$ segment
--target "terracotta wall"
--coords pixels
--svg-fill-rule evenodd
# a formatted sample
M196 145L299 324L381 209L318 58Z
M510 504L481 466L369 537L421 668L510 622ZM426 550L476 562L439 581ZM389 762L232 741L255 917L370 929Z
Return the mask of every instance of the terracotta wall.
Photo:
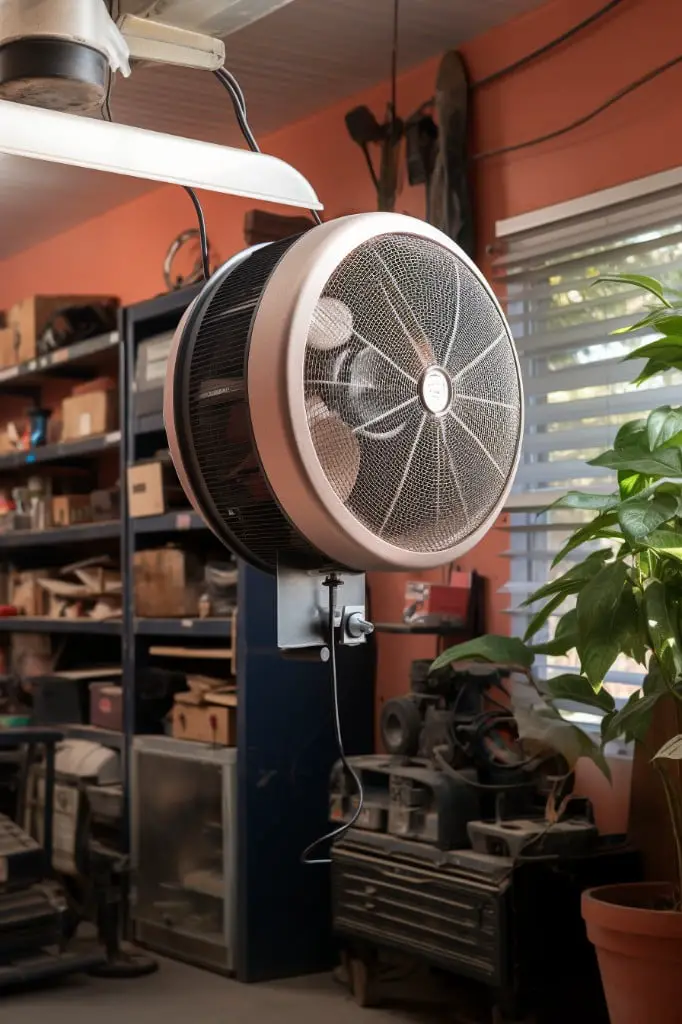
M682 84L682 67L678 66L626 99L588 125L550 143L515 154L474 164L481 265L486 269L496 219L514 215L682 164L682 143L676 99ZM514 143L551 130L582 115L633 80L677 54L682 26L682 7L667 0L627 0L596 26L515 75L476 93L472 113L475 152ZM193 222L188 200L181 190L165 187L0 264L0 308L34 291L115 291L126 303L151 296L162 289L161 266L166 249L173 236ZM348 138L342 121L345 110L363 101L382 114L388 93L385 84L262 140L265 149L296 164L317 188L330 216L373 208L374 198L361 154ZM475 80L544 43L596 9L600 0L556 0L467 44L463 50ZM241 246L243 213L254 204L208 194L204 199L211 238L224 258ZM403 690L409 659L430 654L430 642L381 638L379 697ZM505 546L503 533L494 533L462 562L490 576L492 594L506 579L507 563L500 555ZM437 61L431 61L402 76L399 86L400 112L408 114L432 93ZM373 577L374 617L391 620L400 616L405 577ZM397 209L420 216L423 211L423 190L403 188ZM505 630L501 599L492 601L491 629Z

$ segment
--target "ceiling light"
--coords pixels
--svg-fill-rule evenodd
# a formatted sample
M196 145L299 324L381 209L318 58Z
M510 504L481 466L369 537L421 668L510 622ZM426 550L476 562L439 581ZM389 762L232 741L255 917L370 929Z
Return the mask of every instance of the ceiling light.
M319 210L322 206L313 188L301 174L287 163L272 156L55 111L0 100L0 153L229 194L296 207Z

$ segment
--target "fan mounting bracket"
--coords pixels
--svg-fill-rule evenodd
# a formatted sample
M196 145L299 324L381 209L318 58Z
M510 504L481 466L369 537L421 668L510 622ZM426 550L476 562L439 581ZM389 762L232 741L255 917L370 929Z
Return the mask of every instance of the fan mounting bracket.
M329 616L329 591L324 582L327 572L299 570L277 566L277 642L280 649L292 652L299 649L303 655L309 648L323 648L330 643L328 626ZM338 631L336 640L344 645L353 646L363 643L372 630L371 624L365 620L365 574L338 570L336 574L342 584L338 591L344 603L337 606L335 613L335 627Z

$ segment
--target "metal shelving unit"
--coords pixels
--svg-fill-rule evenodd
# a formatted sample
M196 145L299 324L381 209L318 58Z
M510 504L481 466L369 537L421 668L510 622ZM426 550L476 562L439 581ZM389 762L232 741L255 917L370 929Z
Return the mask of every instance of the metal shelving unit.
M108 449L116 449L121 443L121 430L116 430L106 434L87 437L77 441L64 441L39 447L31 450L14 452L0 456L0 472L46 463L73 460L96 456Z
M108 620L97 620L85 618L61 618L18 616L0 617L0 633L7 633L17 632L28 633L101 635L120 636L122 629L122 620L118 619Z
M30 547L46 547L56 545L66 545L88 543L99 540L114 539L120 536L121 526L119 521L103 521L63 527L51 528L40 531L33 530L11 531L0 533L0 553Z
M232 620L228 618L186 618L182 619L170 618L136 618L134 625L135 634L141 636L172 637L178 640L207 638L230 641L232 636Z
M128 468L166 445L162 415L136 416L134 406L134 367L138 343L174 328L199 289L193 287L121 310L118 334L86 342L0 374L0 392L31 396L31 388L52 375L95 376L96 361L118 359L121 430L105 436L47 446L31 452L0 457L0 470L29 470L35 464L95 458L108 449L119 450L120 522L88 524L43 532L0 535L0 553L36 564L33 549L58 551L93 541L119 542L123 612L121 620L57 619L15 617L0 619L0 633L33 632L82 637L82 648L95 651L107 644L120 651L124 697L124 730L121 735L87 726L71 726L69 734L121 749L128 806L132 739L136 730L136 680L147 667L170 663L155 661L154 649L173 648L188 651L187 670L217 674L226 670L226 660L192 660L193 653L210 658L215 649L236 654L236 681L239 703L237 722L237 884L235 972L239 980L252 981L310 972L329 966L333 956L328 913L328 872L301 864L301 851L327 828L328 805L327 782L336 753L328 666L321 662L283 660L276 647L276 589L274 579L239 561L236 629L234 619L164 619L135 617L132 561L136 549L173 542L207 550L218 541L190 509L135 519L129 517L126 481ZM339 652L340 700L347 753L365 753L373 747L373 653L370 649ZM291 928L291 906L298 907L295 929Z

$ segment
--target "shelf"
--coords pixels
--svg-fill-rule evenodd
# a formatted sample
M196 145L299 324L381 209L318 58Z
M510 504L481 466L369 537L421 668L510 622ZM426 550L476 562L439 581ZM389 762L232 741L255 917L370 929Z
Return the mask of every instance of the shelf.
M116 521L108 521L39 530L8 531L0 534L0 551L41 546L83 543L90 541L117 538L120 532L120 523Z
M91 725L83 724L69 724L60 726L67 738L85 740L101 744L106 747L121 750L124 743L124 735L123 733Z
M57 350L44 356L40 356L12 367L0 370L0 387L4 385L13 385L18 381L33 377L51 369L60 370L72 363L78 362L109 349L119 344L119 332L111 332Z
M431 626L410 625L405 623L375 623L374 628L376 633L386 633L404 635L422 635L445 636L453 637L461 633L466 632L466 625L463 619L457 622L452 622L439 627Z
M14 452L0 456L0 472L33 465L96 455L103 451L117 447L120 443L121 437L121 431L114 431L107 434L93 436L76 441L65 441L40 447L27 451Z
M137 534L182 532L207 529L205 522L197 513L189 510L176 510L163 515L132 518L133 531Z
M190 638L219 638L227 640L231 637L232 619L228 618L187 618L181 619L167 618L136 618L135 623L135 630L138 635L172 637L179 640Z
M135 434L143 434L161 432L165 431L163 416L162 412L153 414L143 415L135 417Z
M102 621L84 618L80 619L58 619L46 617L9 616L0 618L0 633L16 632L80 634L121 635L121 620L106 620Z

